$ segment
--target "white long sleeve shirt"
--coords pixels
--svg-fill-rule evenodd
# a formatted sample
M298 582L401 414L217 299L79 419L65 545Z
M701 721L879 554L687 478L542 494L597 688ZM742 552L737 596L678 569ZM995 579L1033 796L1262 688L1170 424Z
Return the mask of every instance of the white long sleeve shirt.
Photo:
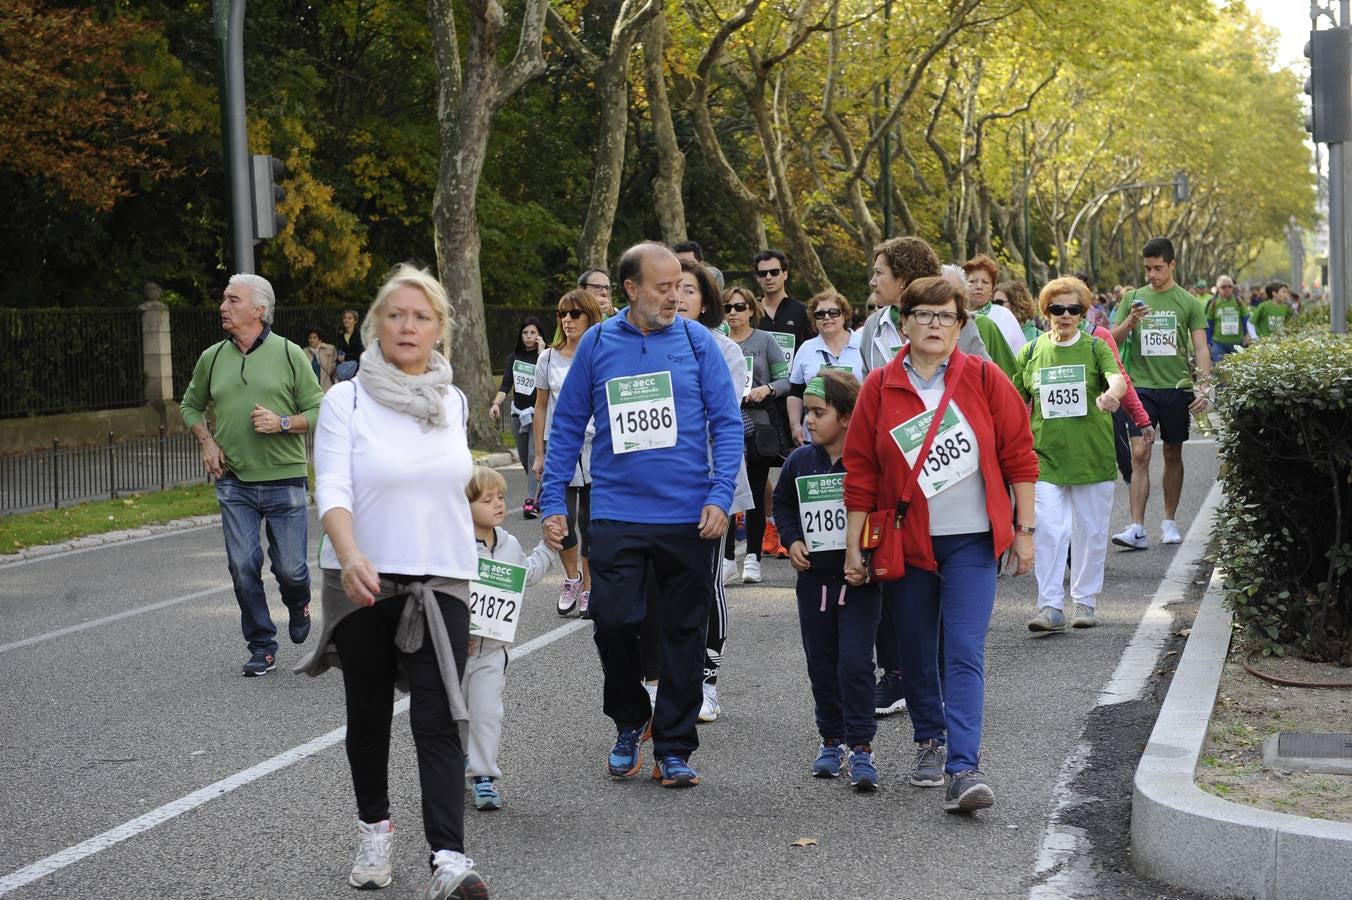
M444 399L447 426L424 431L415 418L380 404L353 379L335 385L323 399L315 440L316 496L320 517L336 507L351 511L356 544L379 572L388 574L431 575L470 580L477 576L477 554L471 514L465 492L473 465L465 430L465 399L458 389L452 388ZM320 567L338 569L339 564L331 543L325 539L321 552Z

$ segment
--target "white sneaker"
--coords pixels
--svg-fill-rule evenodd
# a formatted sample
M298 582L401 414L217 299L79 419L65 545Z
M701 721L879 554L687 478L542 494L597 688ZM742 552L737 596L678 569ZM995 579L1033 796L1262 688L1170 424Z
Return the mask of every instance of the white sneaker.
M580 598L582 581L581 577L574 579L565 577L561 593L558 600L557 611L560 616L565 616L572 612L577 606Z
M482 878L474 869L474 861L461 853L447 850L437 850L432 859L433 875L424 894L424 900L449 900L454 897L468 897L487 896L487 888Z
M724 559L722 562L721 575L723 584L725 585L734 580L737 575L737 568L735 560Z
M1143 550L1148 548L1148 542L1143 528L1140 524L1132 523L1126 529L1112 536L1112 543L1129 549Z
M744 558L742 580L743 583L761 583L761 571L759 559L755 556L749 555Z
M388 819L378 823L369 824L358 821L358 850L349 878L349 885L363 890L383 888L391 884L392 878L391 856L392 852L392 827Z
M1166 545L1173 544L1179 544L1183 541L1175 521L1171 519L1166 519L1161 522L1161 542Z
M698 715L698 722L707 723L715 721L722 710L718 700L717 685L706 683L702 685L703 699L700 711Z
M644 682L644 687L648 694L650 699L650 705L654 711L657 697L658 687L657 683Z

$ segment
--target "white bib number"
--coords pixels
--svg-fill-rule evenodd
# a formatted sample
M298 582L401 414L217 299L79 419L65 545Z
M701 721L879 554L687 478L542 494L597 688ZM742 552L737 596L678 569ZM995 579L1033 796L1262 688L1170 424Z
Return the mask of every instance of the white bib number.
M1220 320L1220 334L1223 336L1237 336L1240 332L1240 316L1237 310L1231 309L1222 309L1219 316Z
M470 585L470 634L472 638L490 638L509 643L514 641L523 600L526 571L524 567L491 559L479 558L478 563L478 576Z
M1056 419L1087 416L1087 385L1084 365L1066 365L1039 369L1039 402L1043 419Z
M919 477L918 483L926 498L930 499L975 472L979 466L976 439L967 421L955 404L950 403L943 418ZM918 455L935 412L930 409L899 425L891 431L891 435L911 467L916 468Z
M791 369L795 352L796 340L795 335L789 333L769 332L776 342L784 352L786 360L783 364L771 364L771 378L774 380L787 377Z
M1142 355L1146 357L1172 357L1178 355L1177 316L1173 311L1146 314L1141 321L1141 343Z
M515 393L534 396L536 388L535 383L535 376L536 368L535 364L529 363L517 359L513 363L513 381Z
M799 502L799 519L809 552L844 550L847 518L843 500L843 485L844 473L801 476L795 479Z
M675 446L677 439L677 421L670 371L628 376L611 379L606 384L613 453L620 454Z
M1286 317L1287 316L1284 315L1280 316L1273 316L1269 318L1270 330L1274 333L1280 333L1284 332Z
M751 356L745 356L745 371L744 382L741 395L745 399L749 394L753 386L754 368L754 358Z

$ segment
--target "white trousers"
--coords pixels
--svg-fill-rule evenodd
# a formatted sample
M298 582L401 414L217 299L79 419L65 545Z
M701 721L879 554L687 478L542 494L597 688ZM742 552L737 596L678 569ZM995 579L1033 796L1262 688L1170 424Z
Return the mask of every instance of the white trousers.
M507 663L507 645L492 639L481 639L478 651L468 656L462 682L463 691L469 714L469 721L459 723L461 740L468 763L466 775L471 777L484 776L498 778L502 775L497 763L504 715L503 695L505 688L505 670Z
M1114 488L1114 481L1082 485L1064 486L1038 481L1035 486L1036 531L1034 568L1038 587L1038 605L1064 609L1066 559L1069 551L1072 602L1094 607L1103 584Z

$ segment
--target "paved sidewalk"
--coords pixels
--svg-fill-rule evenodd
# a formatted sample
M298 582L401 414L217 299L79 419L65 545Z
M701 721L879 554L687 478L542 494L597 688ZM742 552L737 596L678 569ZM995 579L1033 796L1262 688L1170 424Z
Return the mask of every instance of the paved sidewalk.
M1266 898L1352 898L1352 824L1278 813L1225 800L1203 791L1193 777L1207 732L1232 631L1230 611L1226 608L1220 574L1215 572L1135 777L1131 832L1134 867L1142 875L1212 895Z

